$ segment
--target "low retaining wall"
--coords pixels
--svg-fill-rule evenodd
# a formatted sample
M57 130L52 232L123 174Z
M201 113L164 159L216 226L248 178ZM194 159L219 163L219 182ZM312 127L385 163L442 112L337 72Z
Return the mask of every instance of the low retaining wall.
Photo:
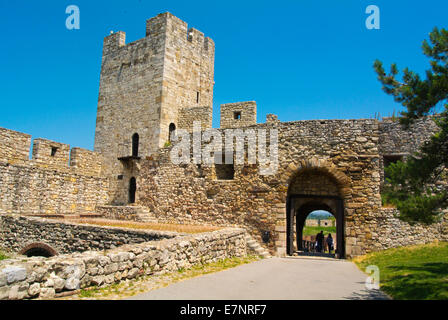
M132 279L142 275L159 274L178 270L182 268L187 269L196 264L204 264L231 257L246 255L245 230L232 228L212 232L138 244L127 245L104 252L87 252L55 256L47 259L39 257L6 260L0 261L0 300L8 300L38 298L46 299L54 297L57 292L70 291L93 286L100 286L119 282L125 279Z
M32 217L5 215L0 215L0 247L8 251L21 252L25 249L34 246L45 245L51 247L56 253L63 254L93 250L104 250L111 249L126 244L139 243L176 237L181 234L173 232L139 230L122 228L89 225Z

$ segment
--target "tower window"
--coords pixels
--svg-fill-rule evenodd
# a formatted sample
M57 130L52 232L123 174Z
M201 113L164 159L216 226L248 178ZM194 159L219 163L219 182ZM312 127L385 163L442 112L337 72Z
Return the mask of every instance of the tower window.
M132 137L132 156L134 157L138 157L139 147L139 136L136 132Z
M201 93L197 92L197 98L196 96L197 100L196 98L198 104L199 102L200 94Z
M174 123L171 123L169 126L169 140L171 143L172 139L172 135L175 134L176 127Z
M236 120L240 120L241 118L241 112L234 112L234 119Z
M56 147L52 147L51 150L51 156L54 157L56 155L58 148Z

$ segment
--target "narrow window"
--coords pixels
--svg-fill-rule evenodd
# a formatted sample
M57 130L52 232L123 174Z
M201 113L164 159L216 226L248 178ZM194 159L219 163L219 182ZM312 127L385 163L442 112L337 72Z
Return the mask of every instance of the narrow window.
M236 120L240 120L241 118L241 112L234 112L234 119Z
M51 150L51 156L54 157L56 155L58 148L56 147L52 147Z
M390 164L395 163L402 160L403 157L400 155L387 155L383 156L383 167L384 169L388 167ZM384 170L384 175L385 179L389 178L386 172Z
M134 157L138 157L139 147L139 136L136 132L132 137L132 156Z
M175 134L176 127L174 123L171 123L169 126L169 140L171 143L172 139L173 134Z
M201 93L197 92L197 100L196 98L197 102L198 104L199 102L200 94Z
M129 204L131 204L135 203L136 187L136 179L137 178L133 177L130 179L129 186Z

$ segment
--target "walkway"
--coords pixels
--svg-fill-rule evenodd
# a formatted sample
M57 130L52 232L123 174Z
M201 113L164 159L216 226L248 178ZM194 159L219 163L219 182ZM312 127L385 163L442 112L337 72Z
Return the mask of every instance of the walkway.
M359 270L353 263L344 260L293 257L289 258L278 258L264 259L256 262L220 272L206 275L176 283L161 289L155 290L135 296L129 299L140 300L238 300L309 300L317 299L321 300L336 299L387 299L387 296L377 291L370 291L365 288L366 275Z

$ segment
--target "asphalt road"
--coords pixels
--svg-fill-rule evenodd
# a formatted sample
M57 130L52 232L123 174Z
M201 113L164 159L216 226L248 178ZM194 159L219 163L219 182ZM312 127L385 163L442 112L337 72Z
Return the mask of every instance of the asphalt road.
M353 263L342 260L328 260L296 258L270 258L234 268L178 282L163 288L151 291L129 298L133 300L276 300L327 300L352 299L356 300L363 299L389 299L380 291L366 289L365 284L366 275L359 270Z

